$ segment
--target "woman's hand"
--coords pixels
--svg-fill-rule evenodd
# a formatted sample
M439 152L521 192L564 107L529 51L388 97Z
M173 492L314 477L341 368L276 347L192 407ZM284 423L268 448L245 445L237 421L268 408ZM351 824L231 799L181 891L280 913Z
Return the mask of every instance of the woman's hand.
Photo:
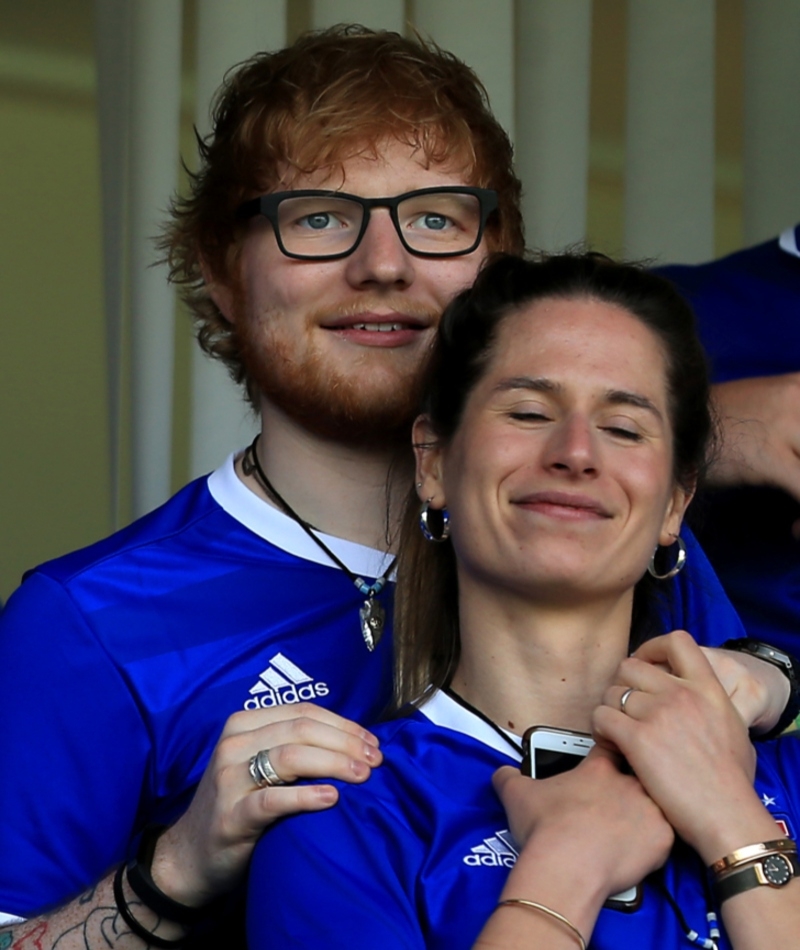
M153 875L160 887L171 897L183 903L198 906L233 887L245 869L255 843L267 826L280 817L297 812L326 809L339 798L336 789L329 784L291 785L297 778L336 778L351 782L364 782L382 759L376 739L364 728L329 711L306 702L272 709L234 713L228 720L188 811L159 839L153 863ZM249 772L249 759L261 750L269 750L270 763L286 785L258 789Z
M616 754L597 746L573 771L536 781L507 766L494 774L494 786L506 810L512 835L522 851L502 896L518 896L540 901L559 910L575 923L587 939L606 898L636 884L666 861L674 839L673 830L634 776L620 772Z
M599 741L613 744L625 756L644 788L660 807L677 833L696 849L708 863L749 842L763 840L775 832L775 825L752 789L756 757L744 722L734 707L701 649L684 630L647 641L633 656L622 661L615 684L606 691L603 704L594 713L593 730ZM622 711L621 698L628 688L633 688Z

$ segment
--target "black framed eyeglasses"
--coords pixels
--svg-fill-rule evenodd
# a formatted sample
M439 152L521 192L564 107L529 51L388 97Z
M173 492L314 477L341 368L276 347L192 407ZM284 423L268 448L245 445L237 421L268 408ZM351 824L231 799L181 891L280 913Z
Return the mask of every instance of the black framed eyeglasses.
M463 186L444 186L416 190L393 197L366 198L341 192L321 190L299 190L272 193L246 201L235 211L235 217L241 221L261 214L271 222L280 251L287 257L304 260L332 260L345 257L354 252L365 234L373 207L387 208L400 240L407 251L417 256L443 258L469 254L479 246L487 220L498 205L497 193L493 190Z

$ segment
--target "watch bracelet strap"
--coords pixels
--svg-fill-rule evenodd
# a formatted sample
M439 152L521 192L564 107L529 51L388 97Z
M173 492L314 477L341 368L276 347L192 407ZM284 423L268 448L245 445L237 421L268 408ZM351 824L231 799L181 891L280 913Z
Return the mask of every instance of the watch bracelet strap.
M133 915L126 901L123 889L122 880L125 865L120 865L113 879L113 890L115 902L120 915L132 933L144 941L148 946L172 950L183 946L185 938L168 939L155 934L145 928Z
M785 731L800 715L800 682L798 678L800 671L800 659L784 650L779 651L787 656L791 664L791 669L780 663L761 656L746 646L749 642L761 643L750 638L744 638L730 639L722 644L720 648L738 652L744 652L774 666L782 672L788 680L790 685L790 694L786 705L776 724L768 732L753 736L756 741L766 741L777 737ZM771 649L776 649L767 644L763 644Z
M712 874L718 876L738 866L750 863L772 854L797 853L797 844L792 838L784 837L775 840L763 842L743 847L714 862L709 868Z
M140 845L135 859L127 864L127 880L132 890L145 906L161 917L186 926L191 926L203 918L208 910L204 907L191 907L174 900L164 893L154 882L151 871L156 842L168 827L164 825L152 824L146 827L142 833Z
M763 882L759 879L755 866L770 855L765 855L745 867L737 869L724 876L713 881L712 888L717 904L721 905L727 899L760 886L768 886L774 889L785 885L776 885ZM796 853L789 852L780 854L790 865L793 872L789 880L793 877L800 876L800 864Z

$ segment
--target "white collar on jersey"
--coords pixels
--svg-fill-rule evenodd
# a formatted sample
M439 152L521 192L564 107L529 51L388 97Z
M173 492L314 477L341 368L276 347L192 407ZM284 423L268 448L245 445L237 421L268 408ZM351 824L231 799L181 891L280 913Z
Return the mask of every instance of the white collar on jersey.
M800 257L800 225L788 228L780 234L779 241L780 248L793 256Z
M435 725L464 734L520 762L521 757L491 726L440 690L436 690L428 701L418 710ZM510 731L504 730L516 744L521 745L521 738Z
M251 492L239 479L234 467L235 454L231 454L222 465L208 477L207 484L211 495L224 511L255 534L288 553L312 562L325 565L340 570L310 538L295 521ZM321 539L355 574L367 577L379 577L388 566L390 555L372 548L319 532Z

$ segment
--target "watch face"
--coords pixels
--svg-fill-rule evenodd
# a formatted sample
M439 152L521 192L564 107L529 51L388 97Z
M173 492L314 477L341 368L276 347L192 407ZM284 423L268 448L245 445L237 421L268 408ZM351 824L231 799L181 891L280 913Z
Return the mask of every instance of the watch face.
M782 855L771 855L763 860L762 867L765 877L770 885L777 887L783 886L792 878L793 874L792 864Z

